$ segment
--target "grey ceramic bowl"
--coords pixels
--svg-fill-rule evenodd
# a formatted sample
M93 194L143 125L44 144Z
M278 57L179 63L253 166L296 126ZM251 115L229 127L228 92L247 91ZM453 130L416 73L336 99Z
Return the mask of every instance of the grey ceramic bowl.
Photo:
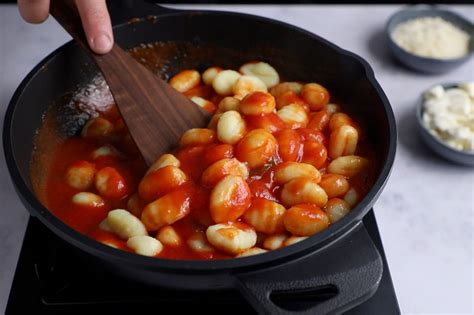
M419 131L422 139L426 144L429 147L436 153L444 158L457 163L470 166L474 166L474 152L471 153L464 151L457 150L449 146L439 139L430 133L427 127L426 128L422 118L423 114L425 98L424 92L419 99L416 105L416 119ZM450 88L457 87L458 84L454 83L448 83L446 84L441 84L445 89Z
M468 60L472 56L474 49L474 25L470 21L459 15L450 11L435 6L423 5L415 5L397 12L390 18L386 26L386 34L388 38L389 46L395 58L408 67L415 70L427 73L435 74L447 72L460 66ZM422 57L410 53L403 49L394 42L391 35L397 25L406 21L421 17L440 17L470 34L469 53L462 57L454 59L438 59Z

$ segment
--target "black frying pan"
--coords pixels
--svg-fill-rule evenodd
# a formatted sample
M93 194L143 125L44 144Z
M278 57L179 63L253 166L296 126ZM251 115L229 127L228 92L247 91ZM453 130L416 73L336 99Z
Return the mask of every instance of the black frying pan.
M234 13L203 11L180 11L167 9L140 1L116 1L110 2L116 40L123 48L156 41L182 41L208 46L209 54L204 54L201 60L190 60L185 51L181 51L180 58L170 61L164 75L171 75L185 65L200 68L212 65L237 66L243 61L264 60L275 66L282 76L289 80L313 81L322 83L344 104L349 105L345 109L360 119L362 124L368 126L368 134L375 147L379 161L375 184L362 201L345 217L326 230L294 245L257 256L217 261L190 261L149 258L110 248L71 229L47 210L33 193L33 183L39 179L30 177L30 164L35 133L42 123L42 116L53 101L91 78L96 71L85 52L75 43L69 42L51 54L32 70L17 89L10 103L6 114L3 135L5 156L11 176L19 196L29 212L61 238L95 261L122 275L155 285L191 289L237 288L258 312L265 313L331 313L344 311L369 298L377 289L383 270L382 261L361 220L375 202L387 180L394 160L396 144L395 120L389 103L368 64L358 56L344 50L313 34L290 25L260 17ZM282 293L310 293L319 291L332 292L331 298L309 308L289 310L273 302L273 297ZM132 18L141 19L126 23Z

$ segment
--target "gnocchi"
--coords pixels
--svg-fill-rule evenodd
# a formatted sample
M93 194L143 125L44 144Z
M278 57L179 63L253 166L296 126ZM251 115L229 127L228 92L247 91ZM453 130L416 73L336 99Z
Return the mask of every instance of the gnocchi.
M79 231L92 231L90 236L107 245L146 256L177 259L218 259L256 255L294 244L324 230L350 213L364 196L376 178L373 169L375 153L355 120L344 112L344 106L334 103L328 90L320 84L303 82L280 82L280 77L274 68L265 62L256 61L244 64L237 71L213 66L202 72L192 69L180 71L169 80L169 84L199 106L212 114L207 128L192 128L183 133L175 149L160 156L148 167L144 163L123 119L115 105L104 111L100 111L84 125L80 136L59 147L59 153L53 157L51 174L61 174L56 178L47 178L47 196L58 199L46 203L57 215Z
M132 237L142 235L140 236L148 235L147 231L144 225L138 218L134 216L129 212L123 209L116 209L109 212L107 216L107 223L110 228L114 234L118 235L121 239L127 240Z
M261 198L252 198L251 204L249 208L245 213L243 217L244 221L251 226L258 232L262 232L267 234L271 234L280 233L284 231L283 220L283 216L286 210L282 205L276 202Z
M236 257L244 257L256 255L260 254L265 253L268 251L266 250L261 248L255 247L253 247L237 255Z
M218 105L218 109L222 112L231 111L235 111L239 112L240 110L240 100L236 98L231 96L227 96L222 99Z
M233 255L239 254L251 248L256 244L257 236L254 230L242 224L217 224L208 227L206 231L207 240L216 248Z
M321 180L321 175L319 171L313 166L309 164L304 163L292 162L286 162L277 166L274 175L276 184L284 184L294 179L302 177L312 178L317 184Z
M238 160L234 158L231 159L225 158L216 162L207 168L203 173L201 178L201 182L206 186L210 187L214 187L221 179L228 175L233 175L240 176L245 179L248 179L249 173L246 165Z
M80 192L72 196L72 203L79 206L89 207L93 208L97 208L101 207L105 205L105 201L99 196L93 193L87 192Z
M284 243L288 237L284 234L276 234L278 235L273 235L266 237L263 243L263 247L268 250L275 250L284 246Z
M292 129L284 129L274 134L278 144L278 151L279 157L285 162L289 162L287 161L293 162L298 160L300 153L302 147L302 143L301 138L298 132Z
M358 139L358 134L357 130L353 127L349 125L343 125L332 132L330 136L329 143L329 154L331 158L335 159L342 156L349 155L353 155L356 151Z
M297 243L303 241L309 237L305 236L299 236L301 237L296 236L292 236L288 238L287 238L284 243L283 245L285 246L289 246Z
M140 218L143 209L146 204L139 196L137 192L128 199L127 204L127 210L135 216Z
M85 190L89 188L93 185L96 172L96 168L94 164L83 160L81 160L74 163L67 169L66 176L66 180L69 185L74 188L81 190Z
M206 85L211 85L218 73L222 71L223 69L219 67L210 67L203 72L202 77L203 80Z
M195 252L202 254L210 253L214 252L214 248L211 246L207 240L206 236L202 233L196 233L190 237L187 241L188 246Z
M321 131L323 131L328 125L330 121L331 116L329 112L326 110L321 110L317 112L311 117L311 118L307 126L308 128L315 129Z
M81 132L82 137L89 138L97 138L97 139L109 137L113 133L114 129L113 125L110 121L102 117L98 117L93 119L89 120L83 128Z
M163 245L156 239L149 236L139 235L141 236L135 236L128 239L127 244L129 248L133 249L136 254L147 256L155 256L159 254L163 249Z
M310 164L319 169L326 163L328 155L326 147L322 144L318 142L312 141L305 141L303 149L303 156L301 162L303 163Z
M169 246L175 247L180 245L182 241L181 238L175 229L171 226L165 226L160 229L158 233L156 238L163 244Z
M97 172L95 179L95 186L98 192L103 196L110 199L115 200L119 200L125 197L128 193L128 186L125 180L121 174L115 169L111 167L106 167Z
M263 62L251 62L253 63L248 63L241 66L239 70L242 74L256 77L262 80L268 88L272 87L279 83L279 77L278 73L272 66L267 63Z
M92 152L91 157L94 161L95 160L105 157L114 157L118 155L116 151L113 147L106 145L108 146L102 146L98 148Z
M237 143L240 139L244 137L245 133L246 125L244 120L238 112L234 111L228 111L221 114L217 123L217 136L220 141L224 143L231 144Z
M193 128L186 131L182 136L179 143L181 147L188 146L193 146L210 144L214 142L216 138L216 134L213 130L206 128Z
M242 177L233 175L227 175L215 185L211 193L210 200L210 208L209 208L211 216L215 223L220 223L234 221L240 217L247 209L250 205L250 190L248 185Z
M235 152L237 159L238 159L248 164L251 169L260 167L266 164L270 159L276 155L277 149L277 144L276 140L273 135L269 132L263 129L256 129L247 133L243 139L237 144Z
M190 211L190 196L187 190L176 190L148 204L143 210L141 215L141 219L148 231L153 231L157 230L163 226L172 224L177 221L188 215Z
M291 91L299 95L304 85L298 82L284 82L276 85L271 88L270 88L269 92L276 98L277 98L282 94L286 92Z
M279 95L276 99L276 106L279 110L280 109L285 106L294 104L302 107L307 111L309 110L307 103L301 98L293 91L289 90Z
M172 87L179 92L183 93L199 85L201 77L200 73L198 71L194 70L183 70L171 78L169 83Z
M338 198L334 198L329 200L324 209L328 216L330 223L334 223L341 219L349 213L351 209L350 210L350 205L344 200Z
M304 177L300 177L292 180L286 183L283 187L280 197L284 205L291 206L303 203L307 203L314 204L321 207L325 205L328 201L328 197L325 191L318 185L316 180L312 178Z
M253 92L261 91L263 92L267 92L267 88L265 84L262 80L257 77L245 75L243 75L236 81L232 88L233 93L237 99L241 99L245 97L249 94Z
M359 195L357 191L353 188L350 188L347 192L343 197L344 201L346 201L349 206L352 207L353 207L358 203L359 199Z
M357 129L358 130L359 128L357 124L351 119L349 115L339 112L335 112L331 117L329 123L329 128L332 132L333 131L343 126L348 125L353 127Z
M306 111L303 106L296 104L292 104L285 106L278 110L277 114L291 129L295 129L305 127L308 123L308 116Z
M246 96L240 103L239 107L241 112L246 115L260 115L272 113L275 108L275 100L272 95L267 93L261 92L255 92Z
M299 204L287 210L284 216L283 221L286 229L294 235L299 236L310 236L325 229L329 226L329 219L326 213L318 207L313 205L307 204Z
M214 89L218 94L226 96L232 94L233 88L236 83L240 78L242 75L239 73L233 70L224 70L219 72L218 72L213 81L212 80L212 85Z
M342 156L335 159L329 164L328 168L328 172L341 175L348 177L352 177L360 172L369 165L369 161L363 157L352 155Z
M142 199L146 201L150 201L160 197L165 194L174 190L179 187L183 186L188 180L186 174L179 168L175 166L169 165L158 169L148 174L143 178L138 187L139 195Z
M154 162L149 168L147 172L147 174L148 174L161 168L168 166L174 166L179 168L180 166L180 162L174 155L170 154L164 154Z
M196 96L192 96L190 99L197 105L202 108L208 112L213 113L216 109L216 108L215 104L210 101L203 98L204 97Z
M328 196L328 198L332 198L342 196L349 190L350 186L349 182L344 176L336 174L332 174L328 173L328 174L323 175L321 180L319 184L324 190Z
M229 159L234 157L234 148L232 145L226 144L216 144L212 146L209 146L208 149L204 154L203 161L204 166L208 166L220 160L228 158Z
M316 83L310 83L305 85L304 85L301 91L301 95L304 100L308 103L311 110L315 111L323 109L329 100L329 92L322 86Z

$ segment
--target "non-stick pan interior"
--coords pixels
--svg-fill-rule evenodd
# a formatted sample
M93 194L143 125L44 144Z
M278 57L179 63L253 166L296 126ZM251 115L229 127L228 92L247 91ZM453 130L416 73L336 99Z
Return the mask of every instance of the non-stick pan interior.
M306 32L275 22L250 16L207 12L191 13L182 12L151 19L145 19L115 27L115 39L122 47L129 48L158 41L176 43L163 50L163 57L148 65L156 72L166 78L180 70L188 68L203 69L208 66L217 65L224 67L236 68L243 63L254 60L263 60L273 65L285 80L318 82L327 87L336 100L363 125L367 127L367 133L375 147L379 161L379 173L393 161L394 129L392 116L387 100L374 80L371 70L356 57ZM34 70L19 88L10 105L15 107L11 117L10 131L11 151L22 181L31 189L41 186L42 173L52 144L61 137L67 135L63 125L78 126L77 121L68 121L63 117L77 117L73 115L67 116L61 108L73 90L96 75L97 71L84 51L76 44L69 44L49 56L44 63ZM360 205L349 220L360 219L373 203L388 175L379 176L378 185L369 195L365 203ZM40 129L43 118L48 108L55 103L48 115L53 116L48 132ZM39 154L31 164L32 175L30 178L30 165L33 149ZM330 230L325 237L331 235Z

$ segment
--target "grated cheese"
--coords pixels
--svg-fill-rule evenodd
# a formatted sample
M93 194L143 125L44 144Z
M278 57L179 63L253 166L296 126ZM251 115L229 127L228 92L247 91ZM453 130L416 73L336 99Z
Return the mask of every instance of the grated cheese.
M461 57L469 53L469 42L470 38L469 34L450 23L439 17L422 17L404 22L398 25L392 33L392 38L399 47L413 54L424 57L440 59L452 59Z

